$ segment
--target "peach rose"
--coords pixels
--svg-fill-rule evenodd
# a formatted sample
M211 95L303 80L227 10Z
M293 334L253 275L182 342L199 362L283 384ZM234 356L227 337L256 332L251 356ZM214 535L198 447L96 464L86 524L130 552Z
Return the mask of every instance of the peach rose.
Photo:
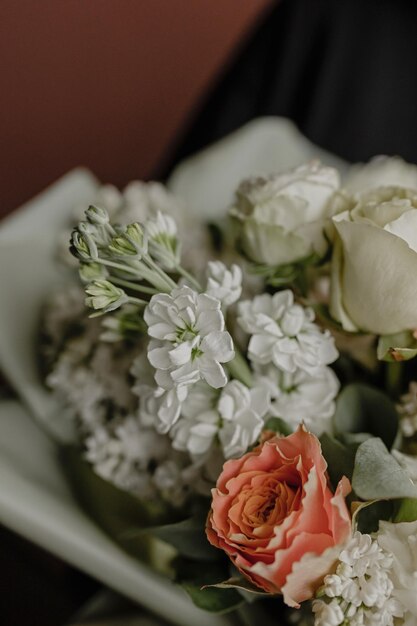
M350 484L346 476L340 481L334 494L329 487L326 471L327 467L318 439L301 425L296 432L286 437L275 436L241 458L226 462L212 495L212 507L208 518L206 532L211 544L224 550L237 568L254 584L271 593L282 593L285 603L292 607L299 607L299 603L312 597L325 576L336 561L342 545L351 534L351 520L344 498L350 491Z

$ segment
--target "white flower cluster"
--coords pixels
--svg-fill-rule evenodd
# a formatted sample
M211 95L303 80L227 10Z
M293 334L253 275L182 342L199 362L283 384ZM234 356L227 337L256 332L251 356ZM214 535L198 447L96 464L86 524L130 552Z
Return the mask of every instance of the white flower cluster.
M377 540L366 534L356 531L354 535L339 556L339 563L334 574L327 575L317 595L319 599L313 600L313 611L315 615L315 626L395 626L397 618L402 618L404 614L403 608L399 601L393 596L394 586L389 575L393 561L392 555L381 547Z
M195 461L210 459L215 452L215 443L219 442L224 458L241 455L256 441L262 429L268 408L268 393L260 386L250 389L237 380L228 381L223 365L234 357L232 337L225 329L224 317L221 307L226 308L235 302L241 291L241 271L234 265L229 271L221 262L209 264L207 292L200 294L186 286L176 289L170 294L158 294L152 298L145 312L144 318L148 325L148 333L151 338L148 349L148 360L155 370L156 389L142 383L147 379L139 366L135 370L139 383L136 388L140 399L140 417L147 423L154 423L157 415L156 429L162 433L169 433L174 449L188 452Z
M225 459L241 456L257 440L264 425L264 418L268 409L268 398L261 387L255 387L250 389L236 379L228 382L220 394L216 393L212 388L203 383L196 385L191 391L182 408L180 420L172 428L173 447L178 450L187 450L194 459L213 451L214 441L219 440Z
M322 331L314 322L314 311L295 303L292 290L284 290L273 295L263 294L250 301L240 302L238 321L245 332L250 335L248 354L257 373L257 381L268 389L272 399L270 413L287 421L295 428L303 419L311 431L318 434L329 428L329 423L334 411L334 401L339 389L339 383L332 370L327 366L339 357L330 331Z
M220 301L206 294L200 294L189 287L185 286L173 290L171 294L158 294L153 296L145 310L144 319L148 326L148 335L152 338L148 347L148 360L155 369L155 380L161 390L159 394L162 408L158 412L158 417L164 425L159 430L167 432L179 417L182 402L186 399L189 388L200 380L204 380L213 388L217 389L225 386L227 378L223 365L234 358L233 342L229 333L224 330L225 324Z
M225 325L226 310L240 299L242 292L242 268L234 264L228 267L221 261L205 261L206 281L202 288L194 265L192 275L181 265L177 219L182 233L189 234L191 222L172 197L161 184L134 182L121 193L111 186L101 188L96 199L97 206L89 206L85 218L72 233L72 251L80 263L80 274L87 296L86 303L99 315L110 312L101 328L95 321L85 325L79 337L67 343L48 379L49 384L67 400L77 416L86 449L86 457L99 475L120 487L143 497L161 495L179 506L190 491L205 492L214 483L223 460L244 454L258 440L268 416L282 417L295 428L302 419L313 432L320 433L328 427L339 385L331 369L326 366L338 357L332 338L315 324L312 310L295 303L291 290L258 296L237 306L240 327L251 335L248 352L253 374L238 376L239 360L225 368L235 357L234 343ZM134 349L124 354L124 342L134 336ZM209 250L194 237L194 247ZM95 331L88 340L91 327Z

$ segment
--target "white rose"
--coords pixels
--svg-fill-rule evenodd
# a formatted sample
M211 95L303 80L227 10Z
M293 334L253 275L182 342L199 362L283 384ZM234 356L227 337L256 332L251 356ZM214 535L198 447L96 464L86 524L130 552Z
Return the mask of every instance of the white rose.
M395 157L378 156L365 164L356 164L351 167L345 183L345 187L349 193L363 193L382 186L396 186L417 189L417 166L406 162L399 157Z
M362 330L382 335L386 335L417 328L417 191L396 187L381 187L361 196L352 210L343 212L333 218L336 234L332 262L331 297L330 310L333 317L340 322L345 330L351 331Z
M333 213L332 202L339 187L339 175L336 169L322 166L319 162L315 161L285 173L263 178L253 178L242 182L238 189L236 206L230 212L242 222L241 241L243 250L251 260L272 266L296 262L314 253L321 257L327 252L327 242L324 231L329 216Z
M393 523L381 521L379 527L377 538L379 544L382 548L393 556L393 562L390 571L390 577L394 587L392 594L405 610L403 626L415 626L417 620L417 521L400 523Z

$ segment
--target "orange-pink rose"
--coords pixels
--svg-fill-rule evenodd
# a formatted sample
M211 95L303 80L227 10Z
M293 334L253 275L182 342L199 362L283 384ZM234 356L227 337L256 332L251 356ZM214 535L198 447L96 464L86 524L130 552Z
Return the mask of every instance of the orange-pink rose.
M238 569L257 586L270 593L282 593L286 604L297 608L301 602L312 597L325 576L331 569L340 551L341 546L350 535L352 522L344 499L350 491L350 482L343 476L334 494L330 489L326 471L327 467L318 439L302 426L295 433L286 437L275 436L241 458L226 462L212 495L212 507L208 518L206 531L209 541L215 546L224 550Z

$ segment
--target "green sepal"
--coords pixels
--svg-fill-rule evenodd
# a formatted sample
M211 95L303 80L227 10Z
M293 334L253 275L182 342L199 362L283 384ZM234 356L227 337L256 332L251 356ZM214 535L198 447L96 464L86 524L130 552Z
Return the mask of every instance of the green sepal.
M417 355L417 340L410 331L404 331L400 333L389 335L384 335L379 337L377 348L377 358L382 361L391 362L399 362L409 360L413 358Z
M266 283L274 287L280 288L297 282L304 273L307 267L317 265L321 262L321 257L315 253L313 253L296 262L287 264L283 264L279 266L272 266L251 262L250 271L255 274L262 276L265 279Z

